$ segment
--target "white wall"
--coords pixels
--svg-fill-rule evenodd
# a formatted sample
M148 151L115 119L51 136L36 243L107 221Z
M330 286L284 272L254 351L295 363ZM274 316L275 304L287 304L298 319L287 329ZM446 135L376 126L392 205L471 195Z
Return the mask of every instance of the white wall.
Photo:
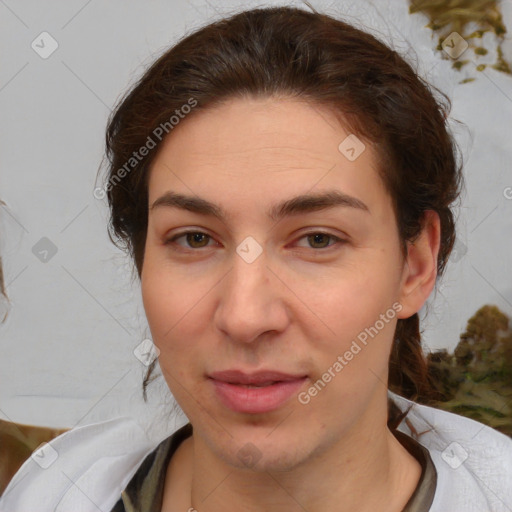
M0 210L0 247L11 306L7 321L0 329L0 417L17 422L62 427L81 425L122 414L139 415L170 411L170 400L161 405L166 390L164 382L149 388L150 405L143 404L140 387L145 368L131 351L149 334L137 286L130 283L129 261L109 242L106 231L107 203L93 198L97 169L101 161L107 117L116 100L166 46L212 19L242 8L242 2L183 0L123 1L6 1L0 3L0 34L3 56L0 72L0 153L1 157L0 196L8 205ZM427 348L453 348L468 318L483 304L494 304L512 316L512 199L505 198L504 189L512 186L510 133L512 114L512 77L490 70L478 74L470 64L468 72L457 73L433 49L435 44L424 16L409 16L407 0L340 1L330 3L314 1L316 8L378 30L377 35L413 60L416 51L422 75L448 93L453 100L452 117L466 123L468 130L457 128L457 137L465 154L467 189L460 212L459 231L464 247L452 259L437 298L432 297L429 315L424 323ZM46 59L41 58L30 45L43 30L57 41L58 49ZM45 236L58 248L56 254L43 264L31 250ZM506 25L512 30L512 8L510 0L502 4ZM478 76L474 83L457 85L464 76ZM247 7L285 2L244 2ZM512 62L511 41L506 42L506 56ZM492 36L483 42L493 47Z

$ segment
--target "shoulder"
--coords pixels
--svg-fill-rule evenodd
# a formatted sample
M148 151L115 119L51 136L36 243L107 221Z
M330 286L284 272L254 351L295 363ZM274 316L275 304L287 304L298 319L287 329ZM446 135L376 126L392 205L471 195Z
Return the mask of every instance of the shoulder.
M114 506L122 492L146 456L154 450L161 440L156 441L149 439L144 430L133 418L123 417L72 429L39 448L25 462L10 482L0 500L0 512L23 512L33 510L53 512L75 510L86 511L109 510Z
M438 474L436 494L430 512L440 512L451 508L467 512L504 511L512 510L512 439L498 431L477 421L452 413L417 403L388 391L388 396L404 411L411 407L405 419L397 429L412 437L428 449Z
M120 512L140 510L160 510L163 497L165 479L168 465L170 460L182 442L192 434L192 427L191 423L187 423L161 442L151 453L146 456L122 493L120 498L111 512Z

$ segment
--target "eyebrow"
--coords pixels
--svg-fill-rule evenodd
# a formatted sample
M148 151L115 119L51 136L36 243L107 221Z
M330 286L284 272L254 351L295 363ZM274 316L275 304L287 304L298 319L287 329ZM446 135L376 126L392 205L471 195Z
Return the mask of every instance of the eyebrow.
M347 207L356 209L370 213L368 206L359 199L336 190L315 194L305 194L297 196L274 205L266 214L271 220L276 221L288 216L297 215L305 213L319 211L336 207ZM219 206L209 201L199 197L186 195L179 193L169 191L154 201L148 210L153 210L159 207L172 207L207 216L212 216L220 220L225 220L228 216L224 210Z

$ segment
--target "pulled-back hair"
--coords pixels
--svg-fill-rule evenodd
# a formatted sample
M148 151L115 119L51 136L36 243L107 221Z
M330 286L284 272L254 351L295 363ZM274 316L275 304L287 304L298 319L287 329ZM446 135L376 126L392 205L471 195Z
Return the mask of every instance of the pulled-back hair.
M370 144L378 158L380 176L392 199L404 258L407 253L407 241L413 241L420 234L425 211L436 211L441 221L440 246L437 262L438 277L442 274L455 241L455 228L451 205L459 195L462 182L461 164L457 163L455 142L448 130L446 121L452 104L446 95L420 77L402 57L372 35L349 24L324 14L290 7L273 7L246 11L210 24L183 38L153 63L136 84L119 102L109 121L106 136L106 153L109 163L107 193L111 213L109 234L112 241L129 252L134 261L139 278L142 270L148 217L148 170L159 148L151 149L145 157L136 162L129 159L151 138L160 147L162 141L154 137L155 128L165 126L167 134L171 117L185 110L191 99L196 102L190 117L235 97L289 97L326 107L336 115L346 130ZM398 320L389 362L389 388L402 396L425 403L437 397L429 377L426 359L422 350L418 313L408 318ZM394 428L399 411L391 406L387 424ZM153 363L143 382L144 397L153 367Z

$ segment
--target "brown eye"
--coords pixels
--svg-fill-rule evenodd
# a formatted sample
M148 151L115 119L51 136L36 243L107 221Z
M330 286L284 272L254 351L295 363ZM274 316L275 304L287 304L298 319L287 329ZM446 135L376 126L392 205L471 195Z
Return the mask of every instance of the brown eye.
M330 247L337 244L344 243L345 241L331 234L323 232L311 232L306 234L299 239L307 238L309 248L318 249L324 249ZM328 243L329 239L333 239L335 242L330 244Z
M328 244L328 239L333 237L328 236L324 233L316 233L318 234L313 234L307 235L308 241L309 243L314 244L320 244L321 248L326 247L330 244ZM324 245L325 242L327 242L327 245ZM314 248L319 248L318 246Z
M187 249L189 248L196 249L206 247L205 241L208 242L211 237L205 233L197 231L188 231L176 235L170 239L165 242L166 245L175 244L178 239L185 237L186 241L188 245L183 248ZM176 244L182 247L183 247L181 244Z

